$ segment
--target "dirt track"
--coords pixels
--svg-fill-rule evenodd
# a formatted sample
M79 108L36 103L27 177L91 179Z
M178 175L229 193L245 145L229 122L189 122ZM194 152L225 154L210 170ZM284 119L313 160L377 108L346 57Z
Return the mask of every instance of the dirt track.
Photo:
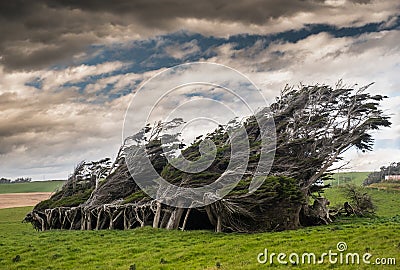
M0 209L7 208L17 207L28 206L33 206L37 204L37 203L50 197L52 193L50 192L35 192L33 193L16 193L0 194Z

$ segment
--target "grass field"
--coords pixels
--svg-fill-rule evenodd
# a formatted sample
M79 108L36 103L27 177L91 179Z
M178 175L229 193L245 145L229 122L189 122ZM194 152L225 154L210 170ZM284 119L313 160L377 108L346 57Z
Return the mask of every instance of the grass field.
M329 250L336 252L336 244L340 241L346 242L348 246L347 252L358 252L362 255L367 251L373 255L371 262L377 258L395 258L399 261L400 243L400 215L392 218L358 219L343 219L338 223L330 225L302 229L294 231L252 234L233 234L215 233L207 231L194 231L186 232L144 228L126 231L55 231L37 232L33 230L30 224L22 224L21 220L30 207L0 210L0 268L5 269L128 269L135 263L136 269L265 269L272 266L268 263L264 265L257 263L257 255L267 249L271 252L297 253L312 252L318 255ZM371 265L330 265L327 261L323 264L318 265L318 269L376 269ZM315 269L316 265L300 264L295 269ZM275 259L274 268L284 269L288 266L278 264ZM396 269L395 265L377 269Z
M343 218L327 226L310 227L292 231L250 234L224 233L215 233L208 231L171 231L146 227L127 231L110 230L98 231L52 231L36 232L30 224L20 223L31 207L13 208L0 210L0 269L169 269L266 269L271 267L279 269L293 268L302 269L398 269L396 265L382 265L378 266L373 264L377 258L396 258L396 264L400 265L400 191L367 188L378 207L376 218ZM306 252L319 256L324 252L337 252L337 242L345 242L349 248L342 253L344 257L348 253L357 253L361 256L367 252L372 254L371 264L329 264L327 256L322 264L316 265L301 263L301 255ZM274 264L258 264L257 257L266 247L270 253L298 253L300 257L300 265L280 265L275 257ZM341 203L345 200L340 192L340 187L334 187L327 190L325 194L334 204ZM363 176L360 174L351 178L358 183Z
M377 215L383 217L388 217L393 216L400 213L400 192L396 191L388 190L381 190L369 188L365 188L365 191L372 197L373 201L377 207L376 212ZM324 196L330 200L332 206L336 206L340 205L342 206L346 199L341 192L340 188L334 187L333 188L327 189Z
M387 185L379 183L379 184L374 185L364 188L367 193L371 196L374 202L377 207L376 214L382 217L388 217L393 216L400 213L400 194L399 190L396 190L398 184L387 184ZM361 186L363 181L365 180L369 173L367 172L351 172L347 173L343 173L335 174L334 177L335 179L339 179L339 186L337 184L337 180L332 181L332 187L325 190L325 195L330 201L332 206L337 206L342 205L346 200L341 191L339 187L347 184L353 184L357 186ZM351 179L344 182L343 179ZM325 182L329 184L329 181Z
M340 173L335 173L333 176L334 180L330 181L325 181L326 184L330 183L333 187L334 186L350 183L354 184L358 186L361 186L363 182L368 176L371 172L342 172Z
M20 183L4 184L0 184L0 194L13 193L19 193L40 192L54 192L57 188L61 187L64 182L65 181L35 181L37 182Z

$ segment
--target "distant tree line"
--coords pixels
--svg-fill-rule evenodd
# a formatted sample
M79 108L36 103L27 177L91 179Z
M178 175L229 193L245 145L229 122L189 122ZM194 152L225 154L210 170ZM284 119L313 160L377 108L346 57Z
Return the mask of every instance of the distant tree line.
M366 180L364 180L363 184L364 186L369 185L374 183L378 183L385 179L385 176L390 175L400 175L400 162L394 162L387 166L382 166L380 169L380 171L373 172L370 174L368 176Z
M0 184L4 184L17 183L22 183L31 182L32 180L32 178L26 177L22 177L16 178L16 179L12 181L13 180L9 179L3 177L1 178L0 179Z

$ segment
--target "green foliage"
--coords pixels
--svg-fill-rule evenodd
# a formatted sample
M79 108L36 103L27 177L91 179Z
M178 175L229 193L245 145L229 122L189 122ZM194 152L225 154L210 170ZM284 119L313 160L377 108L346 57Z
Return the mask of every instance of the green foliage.
M293 229L298 227L296 219L299 208L305 203L305 198L303 193L302 193L296 180L292 178L281 176L270 176L258 180L264 180L263 184L254 192L249 193L249 186L251 178L247 178L241 181L225 198L239 205L244 208L252 214L254 218L247 220L249 231L264 231ZM244 218L238 217L239 220Z
M264 198L268 197L277 202L288 199L292 202L301 202L304 198L299 188L298 184L296 180L292 178L281 176L269 176L265 178L263 184L253 194L258 198ZM249 192L248 188L250 183L251 179L247 178L247 179L240 181L238 185L229 193L228 197L234 195L243 195Z
M123 203L126 204L126 203L130 203L138 201L145 198L148 198L148 195L141 190L138 191L133 193L124 199Z
M356 215L364 216L368 214L374 214L375 212L376 207L373 202L371 197L368 193L366 189L362 187L349 184L341 187L341 191L344 195L349 201L356 211Z
M284 89L281 96L270 107L276 123L277 147L272 172L289 175L298 180L303 190L309 190L312 186L340 156L351 147L355 147L364 152L372 150L373 142L371 131L383 127L387 127L391 125L389 118L378 106L384 97L371 95L365 91L370 85L357 89L347 88L339 82L335 88L324 85L318 85L302 86L298 88L288 87Z
M64 206L62 207L72 207L77 206L83 203L88 200L90 196L93 190L94 189L88 189L83 191L79 191L69 196L63 197L57 199L59 194L55 194L50 198L41 202L35 206L36 211L37 210L41 210Z

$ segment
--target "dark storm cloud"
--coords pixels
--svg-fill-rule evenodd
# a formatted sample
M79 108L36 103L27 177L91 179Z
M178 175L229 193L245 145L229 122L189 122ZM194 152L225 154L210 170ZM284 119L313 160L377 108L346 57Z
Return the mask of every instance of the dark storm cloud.
M178 17L183 18L191 18L217 20L242 21L250 23L261 24L265 23L268 18L288 15L305 10L313 10L317 9L320 3L312 1L275 0L265 1L261 0L239 1L223 1L219 0L209 1L184 1L170 0L166 1L148 0L124 1L126 0L112 1L103 0L101 1L64 1L60 0L53 6L58 7L65 7L81 9L90 12L97 12L118 14L131 15L145 25L150 26L162 27L160 22L173 20Z
M86 46L97 39L102 36L101 31L91 32L96 24L96 16L86 16L83 12L70 10L56 9L48 7L44 2L36 1L24 1L0 1L0 51L1 61L7 68L14 69L29 69L46 67L50 64L54 63L55 60L64 59L81 50Z
M293 14L304 11L311 12L323 8L326 1L322 0L257 0L235 1L218 0L208 1L189 1L169 0L165 1L153 0L120 0L114 1L102 0L76 1L60 0L58 1L48 1L54 7L58 7L84 10L90 12L99 12L130 15L138 19L145 25L153 25L160 27L160 22L172 20L178 17L183 18L191 18L217 20L238 21L257 24L264 24L267 19L293 15ZM350 0L349 2L366 4L371 2L371 0Z
M224 1L220 0L206 1L184 1L170 0L166 1L146 0L126 0L110 1L106 0L96 1L39 0L35 1L14 0L14 1L0 1L0 63L9 69L34 69L46 67L55 63L60 60L70 59L73 55L83 51L88 46L94 43L102 43L108 38L116 38L127 33L141 37L150 36L165 31L174 31L187 27L187 25L182 25L182 19L194 19L215 22L238 22L244 25L253 25L266 26L271 19L285 17L289 18L302 12L307 12L317 14L323 10L335 8L319 0L276 0L264 1L260 0L238 1ZM365 4L372 1L358 0L353 0L349 2Z

